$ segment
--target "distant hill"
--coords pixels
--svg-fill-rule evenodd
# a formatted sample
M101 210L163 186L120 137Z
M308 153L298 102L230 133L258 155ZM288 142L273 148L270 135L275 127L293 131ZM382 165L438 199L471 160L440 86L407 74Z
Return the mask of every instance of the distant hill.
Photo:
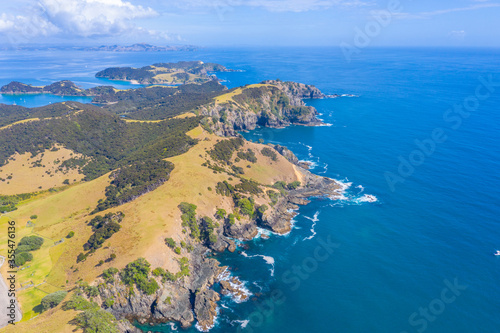
M17 50L36 51L53 50L66 51L70 50L85 51L95 51L118 52L161 52L184 51L197 51L198 47L191 45L173 45L159 46L143 43L137 43L135 44L126 46L122 45L112 45L90 46L66 46L34 45L16 46L15 49ZM3 47L5 48L0 48L0 50L10 50L10 47Z
M105 45L94 47L85 47L80 50L87 51L96 51L119 52L156 52L179 51L196 51L199 49L195 46L190 45L168 46L157 46L149 44L143 43L139 43L127 46L115 45Z

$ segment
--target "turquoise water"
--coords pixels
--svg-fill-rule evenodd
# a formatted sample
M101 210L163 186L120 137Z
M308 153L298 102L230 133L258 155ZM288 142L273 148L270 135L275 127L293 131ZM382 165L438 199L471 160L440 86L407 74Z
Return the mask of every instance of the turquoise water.
M310 205L300 208L292 232L286 236L271 235L269 240L257 239L235 253L217 257L244 281L254 296L249 302L237 303L226 297L222 299L217 325L211 332L232 332L240 330L251 332L368 332L372 333L403 332L500 332L500 258L492 255L500 246L500 178L498 172L500 168L500 49L366 49L348 64L337 49L234 49L158 54L46 53L0 54L0 85L16 80L38 84L63 79L72 79L86 87L100 83L92 75L103 67L122 65L141 66L160 61L193 60L216 61L245 73L220 73L230 87L276 78L314 84L327 93L350 93L359 97L306 101L322 113L321 119L332 126L316 127L291 127L284 129L261 129L245 134L246 138L288 145L301 159L314 162L313 172L351 183L342 200L314 199ZM447 110L465 102L470 111L452 114ZM334 243L329 254L317 250L321 241ZM379 200L374 203L362 202L363 194L373 194ZM487 89L481 85L491 75L495 84ZM399 170L400 158L415 163ZM154 331L169 332L172 326L155 327ZM415 140L426 143L421 149ZM30 60L30 66L23 66L24 60ZM31 96L33 105L38 97Z

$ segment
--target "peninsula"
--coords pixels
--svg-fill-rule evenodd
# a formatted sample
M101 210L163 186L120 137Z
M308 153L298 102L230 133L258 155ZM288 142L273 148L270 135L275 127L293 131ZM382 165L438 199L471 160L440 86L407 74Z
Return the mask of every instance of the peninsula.
M285 147L245 141L237 132L259 126L282 127L292 124L312 126L322 124L315 109L304 104L303 98L325 98L324 94L313 86L299 83L270 80L229 90L214 79L172 87L157 86L119 91L111 87L93 87L94 104L66 102L35 108L0 105L0 211L5 212L0 218L0 225L16 224L19 242L16 249L18 299L23 317L20 323L2 328L0 332L65 332L80 328L84 332L139 332L133 322L156 324L174 321L186 327L196 324L201 331L209 331L214 325L220 294L229 295L239 301L247 301L250 295L231 267L224 267L207 253L236 251L235 239L250 240L258 235L258 227L282 234L290 232L292 219L298 206L307 204L309 197L338 195L342 188L335 180L315 175L303 168L293 153ZM1 92L57 91L61 94L90 93L77 87L69 81L45 87L34 87L13 82ZM226 70L218 65L191 62L174 68L202 76L215 69ZM7 246L1 246L0 255L6 256ZM7 235L0 237L0 244L7 244ZM145 71L169 66L148 66Z

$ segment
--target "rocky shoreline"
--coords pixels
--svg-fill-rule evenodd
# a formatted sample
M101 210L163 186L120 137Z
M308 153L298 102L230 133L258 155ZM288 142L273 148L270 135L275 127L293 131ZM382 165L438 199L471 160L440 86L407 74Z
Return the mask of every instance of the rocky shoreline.
M221 266L219 262L215 259L207 257L209 249L199 244L191 254L191 275L174 282L163 283L158 280L160 288L154 295L144 295L134 287L134 293L129 293L128 288L118 280L111 285L100 284L100 302L112 297L115 301L109 310L118 318L128 319L120 323L120 328L123 332L134 333L142 332L129 323L137 322L143 324L155 325L174 321L179 323L184 328L190 327L196 321L197 328L202 331L207 331L214 326L217 315L217 303L223 295L230 295L235 300L243 302L249 299L250 294L238 277L231 275L228 267ZM343 188L336 180L315 175L297 165L298 170L304 175L304 186L289 192L260 218L241 225L219 230L218 242L209 248L216 252L222 252L226 250L233 252L236 248L235 239L247 241L252 239L258 235L258 227L263 228L278 234L286 234L291 231L293 218L300 205L306 205L310 202L308 198L314 197L331 196ZM220 287L221 294L212 289L217 283Z
M207 253L214 252L235 251L237 247L235 240L250 241L259 234L259 227L281 235L289 233L292 228L292 221L299 206L308 204L311 197L333 197L343 190L342 184L333 179L316 175L307 170L307 165L299 160L288 148L277 145L269 145L293 164L302 177L300 187L282 194L274 205L255 219L242 221L232 225L227 223L215 230L217 234L217 242L209 246L197 245L190 255L190 274L172 282L163 282L156 277L159 288L153 295L144 295L134 286L132 291L120 281L119 276L112 285L97 282L99 289L100 304L104 304L104 300L109 299L115 300L108 310L117 318L127 320L120 322L120 330L131 333L142 332L130 323L137 322L143 325L148 324L152 326L169 322L178 322L184 328L190 327L195 322L199 331L207 331L214 326L217 315L217 302L221 299L221 295L229 295L237 301L243 302L249 299L250 294L238 277L231 275L228 267L223 267L216 259L208 257ZM290 105L300 107L307 111L298 123L306 125L316 125L322 122L316 118L317 110L305 105L301 98L326 98L316 87L288 82L265 81L274 85L289 98ZM237 135L236 129L252 129L259 125L259 114L232 106L232 113L228 112L228 106L225 106L226 123L214 124L213 130L218 134L225 136ZM200 113L214 117L221 117L221 105L213 105L204 109ZM286 115L286 109L281 109L282 119L278 121L279 116L274 118L276 126L293 123ZM220 294L213 289L217 284L220 288ZM265 126L272 127L273 122L269 120ZM263 105L267 105L264 96Z

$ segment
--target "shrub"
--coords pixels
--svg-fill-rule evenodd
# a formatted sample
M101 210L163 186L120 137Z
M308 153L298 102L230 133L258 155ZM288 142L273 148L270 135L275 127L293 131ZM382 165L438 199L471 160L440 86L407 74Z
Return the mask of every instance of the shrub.
M86 260L86 256L87 257L85 254L81 253L77 256L77 263Z
M154 279L148 279L148 275L150 271L150 265L145 258L140 258L135 261L128 264L120 273L121 278L123 282L127 285L132 286L134 283L138 289L144 293L150 295L154 293L159 287Z
M111 255L110 253L110 260L112 260L116 259L117 255L116 257L116 254L112 253Z
M283 181L278 181L272 186L275 188L281 191L285 191L287 186L287 184Z
M196 217L196 210L197 206L193 204L190 204L186 202L183 202L178 206L182 213L181 217L182 221L182 226L185 227L189 227L191 232L191 236L195 239L199 239L200 235L200 231L198 225Z
M300 181L295 181L291 183L290 182L287 186L287 189L292 190L296 189L297 188L301 185Z
M234 139L222 140L215 144L213 148L209 153L212 159L227 163L228 163L232 156L235 150L239 149L243 144L244 142L242 138L232 138Z
M264 147L261 151L262 155L266 156L270 158L274 161L277 161L277 155L275 150L268 147Z
M246 160L252 163L256 163L257 161L256 155L255 154L253 150L249 149L248 148L246 152L241 152L241 151L237 153L238 158Z
M176 246L176 242L171 238L165 238L165 243L166 243L168 247L173 248L177 247Z
M269 190L266 192L271 201L271 205L275 205L278 202L279 198L279 193L275 191Z
M31 215L30 218L31 219L33 220L38 218L38 216L36 215Z
M254 213L254 204L247 198L242 198L238 200L238 206L240 209L241 214L246 215L250 217L252 217Z
M57 291L46 296L42 298L41 303L43 311L45 311L51 308L55 307L61 303L68 293L66 291L62 290L61 291Z
M176 279L175 275L164 269L160 267L156 268L152 271L152 273L153 275L157 277L162 277L162 282L164 283L167 281L175 281Z
M111 267L106 270L104 270L102 275L104 279L107 283L111 283L114 282L114 277L119 271L117 268Z
M114 302L114 298L107 298L104 303L105 307L107 308L111 308L113 306Z
M15 258L14 262L16 266L20 266L24 265L27 261L29 261L33 260L33 256L31 253L27 252L21 252L15 256Z
M257 210L260 216L262 216L264 213L268 208L268 206L264 204L265 205L261 205Z
M181 248L180 247L176 247L174 250L175 253L179 255L181 254Z
M80 313L78 313L75 319L77 326L83 329L84 333L95 333L99 332L112 333L118 333L117 322L115 317L110 313L102 309L101 309L96 305Z
M125 215L121 211L116 213L109 213L104 216L97 216L92 219L88 224L91 225L94 232L89 239L84 245L84 250L96 250L101 247L104 242L121 229L120 223Z
M220 220L225 218L226 214L226 211L224 209L218 208L216 212L215 217Z
M32 235L34 236L29 236L23 237L19 243L18 242L18 246L26 245L30 247L32 249L29 251L34 251L40 249L40 248L44 242L44 239L38 236Z
M72 231L70 231L66 237L67 239L68 237L68 239L73 237L75 233Z

